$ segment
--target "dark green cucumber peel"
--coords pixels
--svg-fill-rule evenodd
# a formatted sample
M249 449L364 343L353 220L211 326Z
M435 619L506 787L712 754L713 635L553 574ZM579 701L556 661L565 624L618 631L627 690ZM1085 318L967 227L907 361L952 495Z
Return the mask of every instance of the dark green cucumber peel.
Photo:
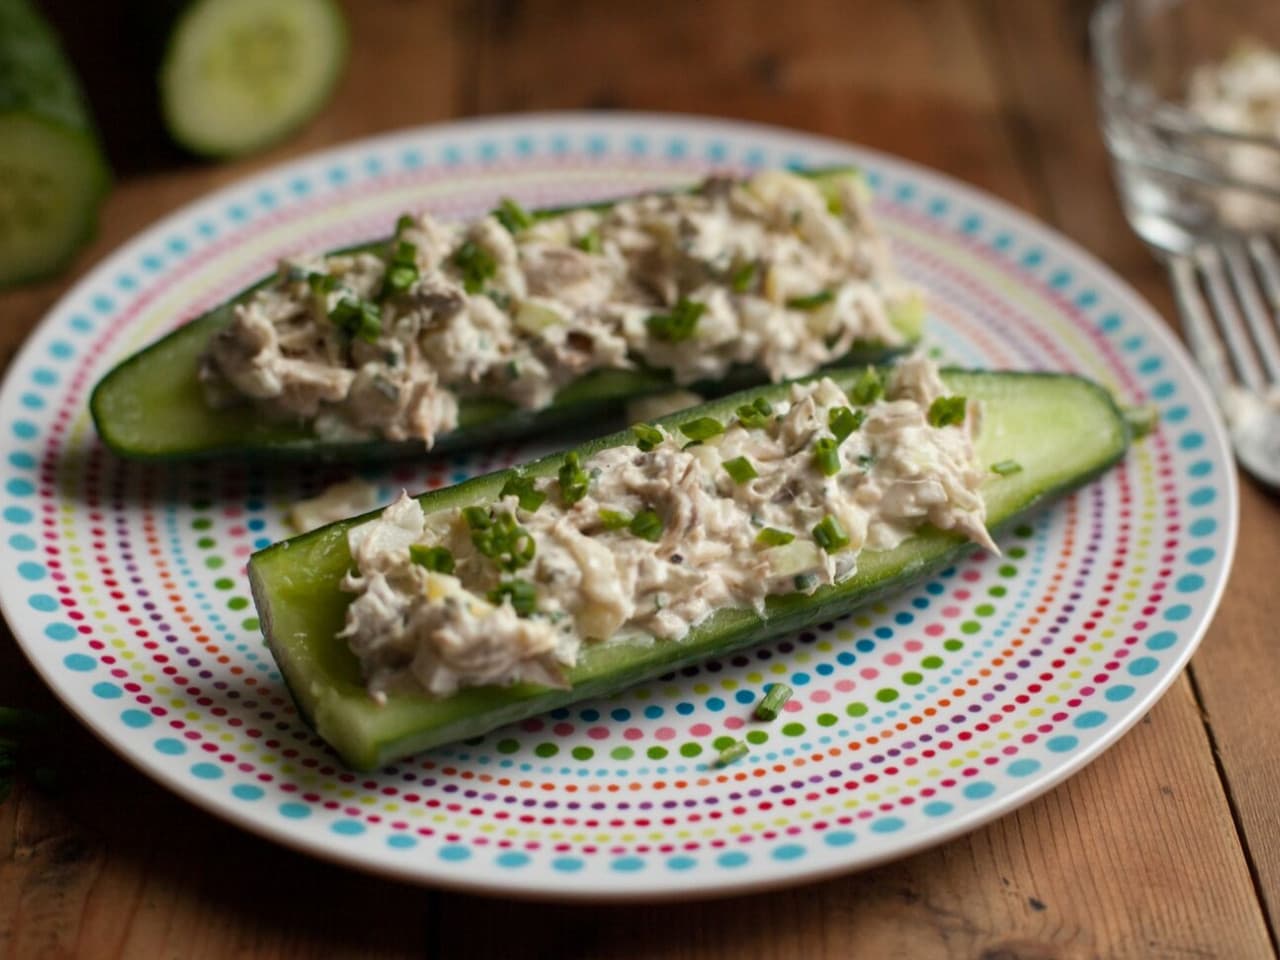
M54 33L28 0L0 0L0 286L43 277L60 269L94 231L100 202L110 182L107 167L75 74Z
M569 675L573 688L559 691L529 684L465 689L446 699L399 694L380 707L364 691L357 660L337 637L349 599L336 585L351 563L345 535L350 527L376 515L376 511L283 542L255 553L248 564L253 593L266 639L303 717L355 769L372 769L436 745L470 737L571 702L603 696L710 656L722 656L770 637L834 619L952 563L973 548L957 536L927 529L892 551L863 554L855 577L807 596L795 594L769 599L763 617L750 610L722 610L675 643L589 645ZM1129 442L1128 426L1108 393L1089 381L1067 375L1032 373L971 373L949 370L944 377L953 391L984 403L978 453L985 464L1015 459L1023 469L1007 476L992 475L983 491L990 527L995 531L1016 523L1041 502L1086 483L1123 457ZM424 509L435 511L493 499L511 472L505 470L420 496ZM703 415L727 419L737 405L758 396L781 399L789 387L772 385L747 391L657 421L669 428ZM579 447L582 458L604 447L635 442L630 430ZM557 454L525 467L528 475L553 476L564 456ZM829 374L848 389L860 371L844 370Z
M252 459L370 462L423 455L425 449L420 441L340 441L317 439L307 423L266 421L251 404L216 410L206 404L196 376L198 361L212 333L230 321L234 307L271 280L270 276L118 364L96 385L89 404L100 438L118 456L142 460L205 459L236 456ZM662 370L598 370L563 388L550 408L521 412L502 399L467 398L461 403L459 429L438 437L431 453L437 454L530 434L586 420L605 424L633 398L670 389L673 383ZM897 348L868 342L841 360L842 364L881 362L919 340L924 322L922 312L905 311L894 319L909 343ZM694 384L689 389L714 395L754 385L763 379L759 371L743 366L716 383ZM334 251L386 253L386 239ZM816 179L850 174L850 169L826 169L807 174ZM561 215L573 208L557 208L537 215Z

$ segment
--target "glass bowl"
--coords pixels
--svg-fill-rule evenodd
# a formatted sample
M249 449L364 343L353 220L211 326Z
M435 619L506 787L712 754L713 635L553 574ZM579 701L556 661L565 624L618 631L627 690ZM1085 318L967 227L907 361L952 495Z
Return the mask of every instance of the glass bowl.
M1280 55L1280 2L1273 0L1106 0L1094 12L1090 27L1103 134L1113 162L1117 185L1128 220L1141 238L1158 250L1183 254L1197 245L1240 234L1280 230L1280 104L1276 104L1275 123L1268 135L1236 125L1241 116L1236 104L1222 102L1223 64L1242 65L1242 58L1266 49Z

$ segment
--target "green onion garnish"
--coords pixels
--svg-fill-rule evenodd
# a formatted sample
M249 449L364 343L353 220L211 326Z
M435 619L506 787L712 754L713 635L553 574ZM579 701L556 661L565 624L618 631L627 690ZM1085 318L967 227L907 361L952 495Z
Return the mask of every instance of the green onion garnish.
M457 248L451 259L452 263L462 274L464 288L468 294L480 293L484 286L484 282L495 275L497 271L497 264L493 256L486 250L470 239Z
M714 767L723 767L728 766L747 756L749 752L749 747L744 741L735 740L722 750L714 761Z
M857 405L869 405L885 395L885 383L880 373L873 367L868 367L854 385L850 392L850 399Z
M372 302L350 298L343 298L329 311L329 319L335 326L350 337L357 337L368 342L376 341L381 332L381 320L379 307Z
M753 260L738 267L731 276L731 287L735 293L747 293L755 284L759 265Z
M756 544L767 547L772 547L785 545L794 541L795 537L794 533L771 527L765 527L759 531L755 539Z
M768 722L775 720L785 705L793 695L793 690L785 683L773 683L762 700L757 705L754 712L755 719Z
M962 424L965 418L967 402L964 396L937 397L929 407L927 418L931 425L938 428Z
M808 295L786 299L786 306L791 309L809 311L814 310L834 299L834 293L829 290L824 290Z
M396 224L396 234L397 236L407 230L413 228L416 224L415 218L411 214L405 213L398 218Z
M632 517L625 512L601 508L599 511L598 516L606 530L615 530L624 528L629 526L632 521Z
M452 574L455 569L455 559L451 551L444 547L438 546L428 546L421 544L411 544L409 548L410 558L413 563L430 571L447 574Z
M417 263L417 249L415 245L406 241L398 241L389 259L379 299L406 292L419 278Z
M824 437L814 442L813 463L822 474L829 477L838 473L840 469L840 461L837 441L829 437Z
M650 451L663 442L664 436L661 430L648 424L638 423L631 427L637 439L637 445L640 450L646 452Z
M647 318L646 324L650 334L656 339L673 343L688 340L693 336L699 321L706 309L706 304L681 298L669 313L652 315Z
M812 573L805 573L794 576L793 582L795 589L800 592L809 592L817 585L818 581L817 575Z
M580 250L592 254L598 254L602 252L602 242L598 230L593 229L577 238L573 241L573 245Z
M868 454L862 454L857 457L857 465L865 472L869 471L875 462L875 456Z
M653 510L645 509L636 514L629 524L629 530L633 535L650 542L657 542L661 537L663 530L663 522L660 516Z
M829 427L837 442L841 443L854 432L860 428L865 419L865 412L861 410L855 411L847 407L839 407L831 410L828 417Z
M534 219L518 202L511 198L505 197L500 200L498 207L492 212L494 217L510 232L514 234L533 225Z
M535 488L535 482L533 478L517 474L507 479L499 494L500 498L512 495L517 497L520 508L529 512L535 512L545 501L547 495Z
M463 516L471 530L471 539L477 550L490 559L502 570L510 572L528 564L536 555L536 543L530 532L518 525L510 512L493 516L480 507L468 507L463 509Z
M324 296L331 292L336 286L338 278L328 273L312 272L307 275L307 282L312 293L318 296Z
M496 605L501 605L504 600L508 600L518 616L527 617L537 611L537 594L535 586L529 581L517 578L504 581L487 594L487 600Z
M1002 476L1008 476L1022 471L1022 466L1018 461L1011 460L1005 460L992 464L990 468L993 473Z
M578 454L570 451L558 471L558 478L562 502L567 506L571 505L583 499L588 491L590 479L587 473L581 468Z
M720 421L711 417L700 417L679 426L680 431L692 440L697 441L703 441L724 433L724 428Z
M772 405L763 397L757 397L752 403L739 406L735 411L742 426L747 429L767 427L768 419L773 413Z
M822 521L813 528L812 533L815 540L823 550L829 553L837 552L850 544L850 538L838 520L833 515L827 515Z
M734 481L739 484L758 477L758 473L749 459L743 455L724 462L722 466Z

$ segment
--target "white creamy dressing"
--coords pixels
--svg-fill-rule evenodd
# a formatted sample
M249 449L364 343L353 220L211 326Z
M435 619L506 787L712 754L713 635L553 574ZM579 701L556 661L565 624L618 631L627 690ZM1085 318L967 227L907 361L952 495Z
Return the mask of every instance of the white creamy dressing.
M919 354L902 362L889 380L886 397L859 407L829 378L791 387L790 398L756 427L732 420L722 433L693 446L684 434L665 434L649 451L630 444L603 450L580 464L590 481L583 498L566 505L558 476L530 481L532 491L546 498L532 510L522 508L516 495L507 495L493 512L518 524L528 562L506 572L475 543L469 518L459 509L425 513L405 494L378 518L348 533L354 567L341 586L354 594L342 634L358 656L371 694L380 699L395 689L447 695L460 687L528 681L562 687L585 643L676 642L721 607L761 609L768 595L811 591L854 575L861 550L890 550L926 523L956 532L994 552L979 491L986 473L973 452L980 410L959 398L963 421L935 427L929 412L947 394L933 362ZM834 440L832 410L856 411L865 418L837 447L836 472L827 476L814 459L818 442ZM413 559L410 549L445 548L455 565L452 574L428 569ZM492 591L517 579L530 591L531 607L519 616L512 598ZM624 522L647 511L655 515L648 539ZM737 481L726 466L745 456L757 476ZM846 541L824 546L817 528L834 524ZM760 542L766 527L775 537Z
M202 361L201 378L212 405L251 401L271 417L312 422L318 436L334 439L375 437L426 442L457 426L459 399L470 396L498 397L530 410L548 406L562 386L594 370L648 366L669 370L678 385L721 378L735 363L757 366L775 381L808 373L847 354L855 343L902 344L894 315L919 310L917 295L898 278L869 216L869 197L859 175L829 175L820 182L773 170L740 182L711 177L694 192L647 195L621 201L606 210L580 210L508 231L493 214L471 223L442 223L427 215L403 219L396 236L412 269L408 286L389 287L390 260L370 252L284 260L273 282L236 307L232 324L214 336ZM700 312L688 329L675 332L652 319L686 314ZM374 319L361 326L338 316L356 304Z
M1280 52L1255 43L1241 43L1225 60L1197 68L1190 78L1187 101L1188 110L1212 128L1273 141L1269 146L1234 143L1213 144L1212 148L1232 176L1245 183L1280 191ZM1244 229L1277 225L1276 205L1263 202L1259 196L1235 190L1222 192L1218 205L1224 221L1231 226Z

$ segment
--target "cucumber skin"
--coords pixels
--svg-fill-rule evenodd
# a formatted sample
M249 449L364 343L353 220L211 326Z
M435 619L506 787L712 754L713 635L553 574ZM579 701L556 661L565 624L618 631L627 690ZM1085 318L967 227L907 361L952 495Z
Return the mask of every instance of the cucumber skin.
M315 438L306 425L282 423L265 427L250 404L218 411L205 408L210 435L220 423L223 433L251 433L251 442L221 441L206 443L197 435L195 445L149 450L121 436L114 414L135 391L127 383L132 377L144 380L149 356L162 353L185 337L199 337L202 343L218 328L230 321L233 307L273 280L269 276L117 364L96 384L90 399L90 409L98 434L110 451L123 458L155 462L235 457L243 460L366 463L421 457L427 452L420 441L328 441ZM659 371L599 371L565 388L553 406L537 411L519 411L500 401L488 402L489 416L485 416L485 401L463 401L460 427L438 437L429 454L440 455L583 422L584 413L599 421L621 413L627 400L673 387L670 377ZM908 342L895 348L869 343L837 361L840 365L879 363L911 348L919 339L920 329L903 327ZM719 382L689 385L689 389L715 396L756 385L765 379L759 370L737 368ZM387 239L344 247L331 253L387 253ZM795 172L812 179L859 174L856 168L835 167ZM539 220L559 216L582 207L559 207L532 212ZM161 404L174 404L175 398L162 396L148 399ZM603 210L617 200L582 205ZM185 430L180 442L187 443L193 434ZM606 387L592 390L591 383ZM575 402L574 391L583 395Z
M349 599L337 590L336 579L346 567L346 530L381 513L377 510L262 549L251 557L247 568L264 635L303 718L355 769L370 770L434 746L477 735L568 703L611 694L644 680L714 656L723 656L772 637L835 619L955 562L976 547L956 535L927 530L890 554L906 554L898 566L877 562L876 554L867 554L853 579L821 589L810 596L795 594L769 598L763 618L750 611L722 610L680 641L650 645L633 654L624 646L590 648L570 674L574 686L566 691L525 684L507 687L468 688L445 700L405 696L388 700L387 710L395 703L411 711L441 714L430 726L409 727L387 741L352 732L351 709L358 715L370 702L362 686L357 661L336 638L319 649L292 649L276 631L274 604L304 603L325 608L333 620ZM950 370L947 376L997 378L1012 385L1071 380L1092 394L1101 415L1098 434L1108 433L1099 456L1083 471L1019 493L990 519L993 533L1014 525L1043 502L1092 480L1122 458L1131 439L1127 424L1108 392L1094 384L1069 375L1034 373L967 374ZM420 496L419 502L435 510L493 498L514 467ZM701 415L725 416L735 405L760 395L776 397L789 388L775 385L748 391L656 421L670 428ZM290 569L297 561L286 554L302 549L304 562L318 550L326 561L342 560L328 583L307 583L306 570L295 578ZM629 429L578 447L582 458L606 447L635 441ZM535 476L552 476L564 458L564 453L546 457L522 469ZM859 371L835 372L847 387Z
M335 0L318 0L327 8L325 14L331 21L340 45L332 70L323 88L317 90L311 105L292 122L251 145L232 150L222 149L198 142L180 133L171 115L166 81L171 60L173 38L181 31L184 19L199 5L217 0L163 0L157 6L167 14L167 28L154 44L160 51L156 80L161 106L160 112L169 137L182 148L198 156L213 159L241 156L264 150L285 140L311 120L333 94L350 54L350 37L345 16Z
M85 220L81 234L60 260L41 269L6 279L1 287L51 276L61 270L96 230L98 205L110 186L110 174L88 107L75 72L55 32L28 0L0 0L0 114L23 114L60 133L93 160L95 183L92 192L94 211Z

